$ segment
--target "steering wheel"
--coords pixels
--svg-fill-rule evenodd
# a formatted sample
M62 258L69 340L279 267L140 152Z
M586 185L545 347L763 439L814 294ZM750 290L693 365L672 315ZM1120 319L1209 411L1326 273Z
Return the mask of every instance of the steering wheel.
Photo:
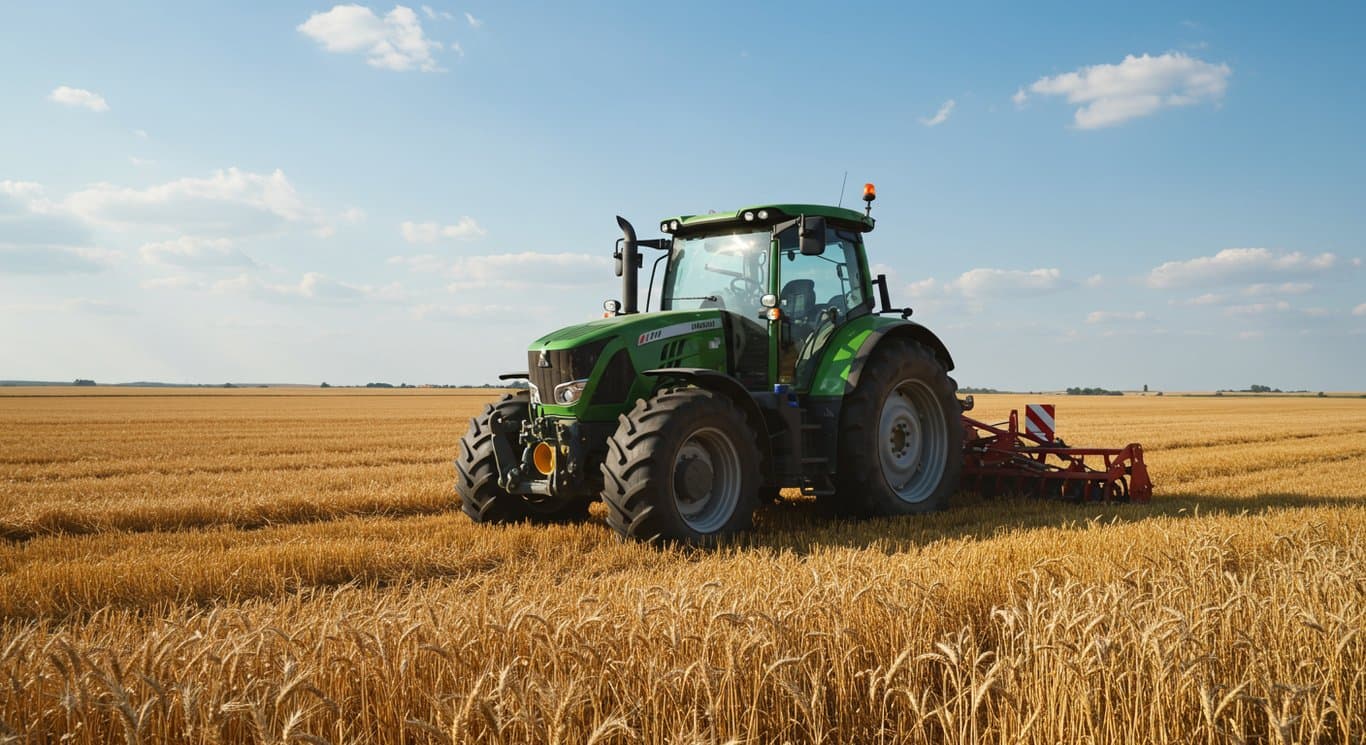
M737 307L758 306L759 300L763 293L763 285L749 277L738 275L730 280L727 288L730 295L738 300Z

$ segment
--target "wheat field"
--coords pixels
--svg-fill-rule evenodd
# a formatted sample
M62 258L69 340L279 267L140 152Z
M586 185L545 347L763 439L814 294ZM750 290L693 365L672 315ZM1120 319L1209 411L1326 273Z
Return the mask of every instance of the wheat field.
M1083 505L959 495L951 509L926 517L830 523L799 497L760 510L754 533L710 553L620 543L600 520L565 526L475 526L454 508L452 458L466 423L491 397L488 391L140 390L0 390L0 742L513 743L882 743L1355 743L1366 734L1366 398L1057 398L1059 433L1075 444L1143 443L1157 492L1149 505ZM978 395L976 417L998 420L1026 398Z

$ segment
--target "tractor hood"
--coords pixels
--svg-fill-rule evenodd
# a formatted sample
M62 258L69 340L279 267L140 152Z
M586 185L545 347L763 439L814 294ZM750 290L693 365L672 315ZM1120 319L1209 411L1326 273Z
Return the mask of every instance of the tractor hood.
M621 315L571 326L546 334L529 346L527 376L532 389L532 400L540 415L569 416L591 421L614 421L624 406L637 397L647 396L656 379L641 374L652 369L679 367L701 367L725 370L727 357L725 338L728 312L718 309L700 309Z
M630 346L645 346L689 333L711 329L722 330L722 311L715 309L669 311L615 316L566 327L542 336L529 346L530 352L565 350L613 338L620 338Z

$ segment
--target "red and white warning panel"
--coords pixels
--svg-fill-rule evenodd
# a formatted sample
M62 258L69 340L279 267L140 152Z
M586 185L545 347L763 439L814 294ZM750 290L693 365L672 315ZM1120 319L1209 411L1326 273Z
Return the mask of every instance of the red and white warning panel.
M1052 442L1055 438L1055 406L1051 404L1027 404L1026 409L1026 433L1046 442Z

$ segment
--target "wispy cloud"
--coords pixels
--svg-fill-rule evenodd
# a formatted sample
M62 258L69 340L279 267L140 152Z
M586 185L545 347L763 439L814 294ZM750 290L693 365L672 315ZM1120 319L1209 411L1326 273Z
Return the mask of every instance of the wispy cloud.
M590 286L607 281L610 261L607 257L589 254L520 252L514 253L458 257L446 259L430 254L390 257L388 264L408 267L413 272L424 275L440 275L451 279L448 289L452 291L480 289L563 288Z
M367 63L376 68L398 71L419 70L426 72L442 71L433 54L442 48L442 44L427 37L416 12L405 6L397 5L382 18L369 8L361 5L337 5L327 11L314 14L296 29L317 42L332 53L365 53Z
M306 272L297 283L274 283L265 281L247 273L214 283L213 290L222 293L243 293L255 298L277 302L312 302L337 305L355 304L366 301L393 302L403 302L407 296L402 286L397 282L382 286L356 284L337 280L318 272Z
M1147 285L1154 288L1167 288L1185 286L1235 284L1245 282L1266 283L1288 275L1310 275L1331 271L1341 263L1336 255L1328 252L1313 256L1298 251L1279 254L1265 248L1231 248L1222 250L1215 255L1187 260L1166 262L1152 270L1146 278Z
M1086 316L1086 323L1091 324L1105 324L1119 322L1140 322L1148 320L1148 314L1143 311L1135 311L1131 312L1119 311L1093 311Z
M427 222L419 223L405 220L400 226L400 233L407 242L416 244L433 243L440 239L467 240L483 237L487 232L474 218L467 216L462 216L454 225L444 225L434 222Z
M421 9L426 17L431 20L454 20L455 16L451 13L447 11L439 11L427 5L422 5Z
M50 93L48 97L51 101L72 107L83 108L97 112L106 112L110 108L103 96L87 90L65 86L59 86Z
M216 171L206 177L187 177L144 188L125 187L104 183L92 185L67 197L63 205L72 213L93 224L116 229L143 228L185 235L213 237L230 237L278 232L294 224L325 231L326 222L320 212L306 204L283 172L256 173L235 168Z
M240 251L228 239L203 239L185 236L174 240L144 244L138 251L144 263L171 265L190 267L255 266L255 262Z
M1070 103L1079 105L1074 114L1075 125L1081 129L1095 129L1116 125L1132 119L1151 115L1162 109L1220 100L1225 93L1232 70L1227 64L1212 64L1179 52L1171 52L1160 55L1127 56L1120 64L1100 64L1055 76L1041 78L1028 86L1028 91L1043 96L1063 96ZM1022 105L1029 95L1022 89L1014 95L1015 104Z
M932 127L937 126L947 121L950 117L956 105L955 100L949 99L943 104L932 117L922 118L920 120L922 124L928 127Z

